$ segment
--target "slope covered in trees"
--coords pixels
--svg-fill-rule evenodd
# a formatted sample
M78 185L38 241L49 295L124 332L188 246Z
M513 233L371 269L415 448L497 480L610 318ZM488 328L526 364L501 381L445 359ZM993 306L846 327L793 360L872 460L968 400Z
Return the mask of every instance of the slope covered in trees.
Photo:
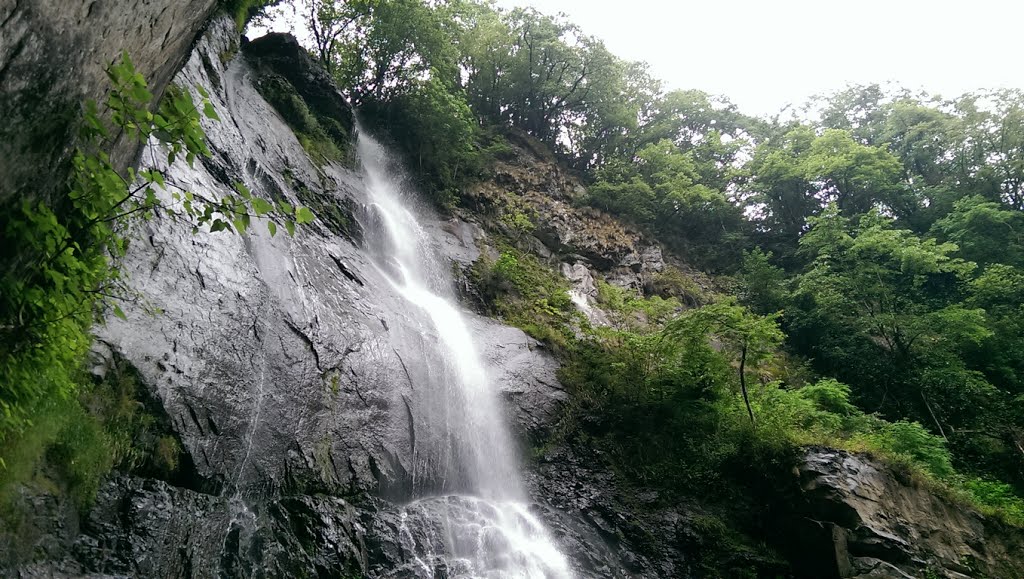
M658 323L575 339L561 348L568 363L566 381L576 383L591 411L611 417L600 432L649 474L664 466L673 471L712 452L739 454L740 442L726 441L719 419L742 384L752 424L737 423L735 435L775 445L829 441L906 459L924 471L1020 517L1024 484L1024 186L1024 92L980 92L949 99L873 86L856 86L809 102L805 114L767 119L744 116L727 99L691 90L665 90L641 63L623 61L565 18L466 0L314 0L298 6L313 36L312 52L336 78L371 129L389 135L418 172L422 186L440 206L458 206L463 187L486 172L489 159L503 152L503 134L518 130L545 144L588 185L584 202L632 223L689 262L717 275L722 293L735 293L739 301L711 296L706 307ZM508 253L481 279L499 283L497 313L513 318L515 294L532 295L545 285L530 277L527 257ZM523 301L531 327L561 322ZM644 303L645 296L628 296L617 304Z

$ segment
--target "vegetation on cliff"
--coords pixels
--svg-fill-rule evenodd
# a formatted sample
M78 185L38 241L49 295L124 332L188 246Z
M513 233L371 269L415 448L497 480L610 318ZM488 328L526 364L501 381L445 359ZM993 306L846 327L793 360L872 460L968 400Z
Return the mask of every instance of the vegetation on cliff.
M348 2L317 0L304 4L317 56L373 127L390 135L440 206L457 203L466 183L482 175L503 131L520 131L542 142L582 179L588 191L580 201L628 221L690 263L717 274L722 295L709 296L705 307L641 328L572 330L581 323L571 313L563 283L537 273L545 268L513 241L475 274L491 310L554 345L567 363L565 380L576 389L575 403L588 423L574 427L611 445L623 470L645 484L692 489L761 460L778 461L799 444L824 443L877 452L1019 521L1024 490L1024 329L1020 324L1024 268L1023 173L1024 93L1009 90L968 94L950 100L875 86L854 87L813 100L802 117L761 119L742 115L727 99L693 91L665 91L640 63L622 61L570 22L529 9L504 10L476 1L365 0Z

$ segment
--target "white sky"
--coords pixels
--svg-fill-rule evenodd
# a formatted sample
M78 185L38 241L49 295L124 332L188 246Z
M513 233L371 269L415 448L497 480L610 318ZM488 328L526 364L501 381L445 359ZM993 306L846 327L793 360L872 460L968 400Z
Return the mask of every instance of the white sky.
M1024 87L1024 4L1016 0L856 0L497 0L501 7L530 5L547 14L563 12L586 33L601 38L613 53L630 60L642 60L651 64L651 73L672 88L694 88L729 97L744 113L766 115L776 113L787 103L801 103L813 94L840 89L847 84L894 81L913 89L923 89L949 97L980 88Z

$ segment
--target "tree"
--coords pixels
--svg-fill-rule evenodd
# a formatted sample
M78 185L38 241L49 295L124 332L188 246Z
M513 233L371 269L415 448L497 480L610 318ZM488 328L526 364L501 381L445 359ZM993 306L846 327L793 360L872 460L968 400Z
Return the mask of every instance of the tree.
M759 145L748 168L753 177L749 184L753 193L746 202L756 219L762 236L776 253L784 257L793 253L800 235L805 231L807 219L820 211L820 205L812 194L813 188L806 175L802 161L809 153L811 145L816 137L812 128L805 125L797 125L782 135Z
M950 243L941 244L932 239L922 239L907 230L893 228L893 221L875 212L863 216L855 226L830 205L801 241L801 250L813 258L807 271L799 277L794 309L787 313L787 322L799 350L813 358L820 373L836 376L854 386L861 404L884 412L893 419L911 418L933 426L943 437L955 430L970 431L993 419L988 412L1002 395L971 366L969 353L992 336L985 310L962 300L976 266L955 256L958 247Z
M361 17L365 16L370 4L362 1L350 2L341 2L337 0L309 0L306 9L305 22L312 35L314 44L313 53L327 72L333 75L337 72L341 56L339 52L342 44L345 40L351 26Z
M757 148L751 168L753 175L751 186L756 193L748 201L759 214L763 230L776 241L779 253L791 253L794 244L806 228L808 219L820 213L828 204L833 203L846 215L855 216L876 208L898 216L910 215L916 208L901 181L902 167L898 160L884 148L858 144L848 132L829 128L818 136L809 126L797 126L785 134L779 142L768 141Z
M699 336L706 340L708 335L719 341L727 355L737 361L739 382L742 395L751 424L755 424L755 417L750 402L746 380L747 364L755 365L771 356L782 343L784 336L777 323L778 314L759 316L736 304L734 299L729 299L687 312L671 323L666 330L668 335L684 340L692 340Z
M633 164L622 160L607 163L605 167L597 171L595 183L588 190L588 203L613 213L624 216L649 229L665 242L685 252L693 259L703 259L708 264L719 260L720 256L736 251L736 238L742 233L742 217L738 209L722 193L703 184L691 152L682 152L672 141L664 140L646 146L637 153Z
M456 49L449 31L443 23L446 15L442 5L435 9L418 0L352 0L339 6L336 2L328 4L317 16L321 37L334 47L332 69L339 84L348 94L350 101L357 106L368 102L385 103L412 89L415 83L434 75L447 86L451 86L458 78Z
M958 143L955 160L957 169L956 177L963 185L962 189L996 202L1001 201L1017 211L1024 210L1024 90L1001 90L985 93L964 95L953 103L955 112L963 121L963 133Z
M757 314L765 315L783 310L788 298L786 286L786 279L784 270L772 263L773 256L771 252L765 252L758 247L748 252L744 252L740 271L738 276L740 285L738 292L740 299Z
M1001 204L976 195L962 198L956 201L951 212L935 223L933 228L936 233L956 244L962 257L980 264L999 263L1017 266L1024 265L1024 212L1007 209Z
M828 129L836 129L848 132L861 144L876 146L884 143L883 133L887 114L886 105L893 98L878 83L868 85L854 85L826 96L819 96L812 99L808 106L821 108L821 118L820 125Z

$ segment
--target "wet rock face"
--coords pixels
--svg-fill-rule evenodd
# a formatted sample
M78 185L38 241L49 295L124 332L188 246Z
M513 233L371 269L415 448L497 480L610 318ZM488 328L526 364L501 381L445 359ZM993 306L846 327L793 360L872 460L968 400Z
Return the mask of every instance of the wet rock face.
M421 325L422 314L396 292L355 236L339 234L324 219L299 229L295 236L269 236L265 223L255 220L248 235L191 233L190 227L166 218L138 224L121 267L140 300L123 306L128 320L112 319L95 331L104 348L132 364L163 410L190 463L190 482L180 486L138 477L121 477L107 482L88 517L46 532L55 548L20 566L22 574L103 574L137 576L391 576L412 563L414 553L401 544L396 525L403 502L426 493L448 490L445 481L426 480L416 471L415 448L429 429L417 404L417 376L435 362L426 355L438 338ZM336 207L361 208L365 199L360 175L344 165L314 165L280 115L261 97L255 83L267 69L288 70L283 56L295 43L280 37L250 43L231 61L220 60L236 46L232 21L214 20L174 82L186 87L205 86L222 121L205 124L213 158L163 168L159 151L143 156L167 171L167 182L214 197L231 191L235 180L247 183L256 195L309 205L311 200ZM555 376L556 362L522 331L474 316L467 321L502 390L512 424L523 438L545 436L566 397ZM425 226L438 250L455 261L472 261L477 232L469 225L427 219ZM322 108L348 107L328 79L309 70L294 77L293 89ZM364 216L355 212L340 217L355 224Z
M237 498L202 494L169 485L160 481L123 477L111 481L101 490L95 507L86 521L87 534L80 537L73 547L76 560L65 567L68 571L142 577L189 577L221 575L233 577L276 577L347 573L358 574L366 559L366 548L357 510L343 499L324 495L278 497L250 504Z
M74 123L86 98L101 101L109 85L104 69L126 50L139 72L145 76L153 93L159 95L184 62L198 33L217 4L217 0L0 0L0 109L5 116L0 131L0 204L16 196L47 196L55 193L64 178L60 172L40 171L41 167L60 167L70 152ZM134 160L136 145L124 142L111 156L122 166Z
M857 455L828 449L812 449L807 452L799 469L799 493L784 520L786 543L796 568L807 577L905 578L929 573L936 577L1022 577L1024 572L1018 553L1024 552L1024 534L904 481L889 469Z

